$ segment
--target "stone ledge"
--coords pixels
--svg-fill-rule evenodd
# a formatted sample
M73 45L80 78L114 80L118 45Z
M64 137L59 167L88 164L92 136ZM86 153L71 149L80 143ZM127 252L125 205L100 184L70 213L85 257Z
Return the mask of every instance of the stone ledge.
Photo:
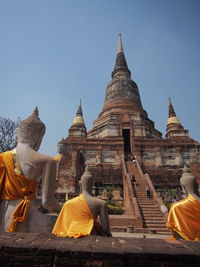
M108 267L113 266L117 267L142 266L168 266L172 267L183 266L200 266L200 242L184 241L180 241L165 239L151 239L128 237L124 238L112 237L90 236L78 239L66 238L60 238L50 234L28 233L2 233L0 236L0 266L4 267L27 266L49 267L52 266L56 267L61 266L80 267L78 266L95 267Z

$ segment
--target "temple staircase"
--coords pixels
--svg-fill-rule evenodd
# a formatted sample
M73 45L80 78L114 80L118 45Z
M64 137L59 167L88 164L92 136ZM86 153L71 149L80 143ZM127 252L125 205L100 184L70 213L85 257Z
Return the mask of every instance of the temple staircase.
M167 228L166 227L166 213L164 217L164 215L161 210L160 206L162 205L162 201L159 199L154 187L148 175L149 174L143 174L143 173L140 166L138 160L135 164L131 161L126 161L125 164L126 164L126 168L130 178L134 176L135 178L135 182L132 182L132 185L134 196L137 200L137 203L139 208L143 223L143 227L141 228L135 228L135 231L140 232L149 232L163 234L168 234L169 232ZM149 199L147 198L146 189L146 184L150 185L151 189L151 198Z

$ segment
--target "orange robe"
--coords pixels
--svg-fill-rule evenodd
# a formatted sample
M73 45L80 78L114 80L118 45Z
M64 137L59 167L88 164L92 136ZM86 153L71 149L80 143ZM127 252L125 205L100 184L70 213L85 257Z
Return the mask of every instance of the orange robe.
M11 223L7 230L9 232L15 231L18 222L25 222L28 212L31 200L35 199L38 183L22 175L16 174L14 168L13 156L12 151L8 151L0 154L0 199L5 200L15 200L22 199L18 204L15 209Z
M64 204L60 213L58 217L52 232L54 234L63 237L72 237L76 238L88 235L90 235L91 232L93 228L95 219L94 218L83 195L82 194L68 201Z
M173 232L177 232L180 236L187 240L195 240L200 241L200 202L190 195L189 194L186 198L173 204L172 204L168 217L167 227Z

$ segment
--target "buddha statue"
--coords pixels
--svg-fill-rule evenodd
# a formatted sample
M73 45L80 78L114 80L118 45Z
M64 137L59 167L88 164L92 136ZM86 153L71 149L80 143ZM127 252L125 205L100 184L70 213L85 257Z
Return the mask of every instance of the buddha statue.
M63 206L52 232L54 234L63 237L72 237L76 238L89 235L91 234L107 236L111 236L107 206L105 201L96 198L91 195L93 184L93 177L91 173L87 167L81 178L80 183L81 193L79 196L72 199L66 202ZM99 216L100 223L96 220Z
M183 171L182 177L180 178L180 182L182 189L186 196L189 195L193 196L194 198L200 202L200 198L198 190L199 186L197 182L196 183L196 178L192 175L191 170L188 165L185 165Z
M186 198L179 201L173 204L172 205L169 214L168 219L167 226L170 230L176 239L195 240L200 241L200 197L198 191L198 184L195 178L192 174L189 166L185 165L183 171L182 177L180 179L181 186L186 195Z
M49 232L56 219L56 216L47 216L40 211L47 213L58 213L61 208L54 195L56 174L56 163L54 159L50 157L38 152L41 142L45 132L45 126L39 118L39 113L36 107L31 116L26 119L21 121L18 129L17 130L17 146L14 150L5 152L0 155L0 176L1 180L0 187L0 214L1 218L0 225L0 231L39 232ZM36 196L38 185L42 178L42 187L41 200L36 199Z
M56 154L53 158L58 162L60 161L62 157L66 152L66 142L65 144L64 139L62 139L57 145L57 156Z

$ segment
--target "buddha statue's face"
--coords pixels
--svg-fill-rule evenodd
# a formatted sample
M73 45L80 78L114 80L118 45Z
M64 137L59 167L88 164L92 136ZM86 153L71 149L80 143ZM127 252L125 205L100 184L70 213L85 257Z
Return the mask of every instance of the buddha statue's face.
M36 151L38 151L38 150L41 144L43 137L43 135L38 136L38 139L37 139L34 147L32 148Z
M66 150L66 144L60 142L59 144L58 142L57 148L57 152L60 154L65 154Z

